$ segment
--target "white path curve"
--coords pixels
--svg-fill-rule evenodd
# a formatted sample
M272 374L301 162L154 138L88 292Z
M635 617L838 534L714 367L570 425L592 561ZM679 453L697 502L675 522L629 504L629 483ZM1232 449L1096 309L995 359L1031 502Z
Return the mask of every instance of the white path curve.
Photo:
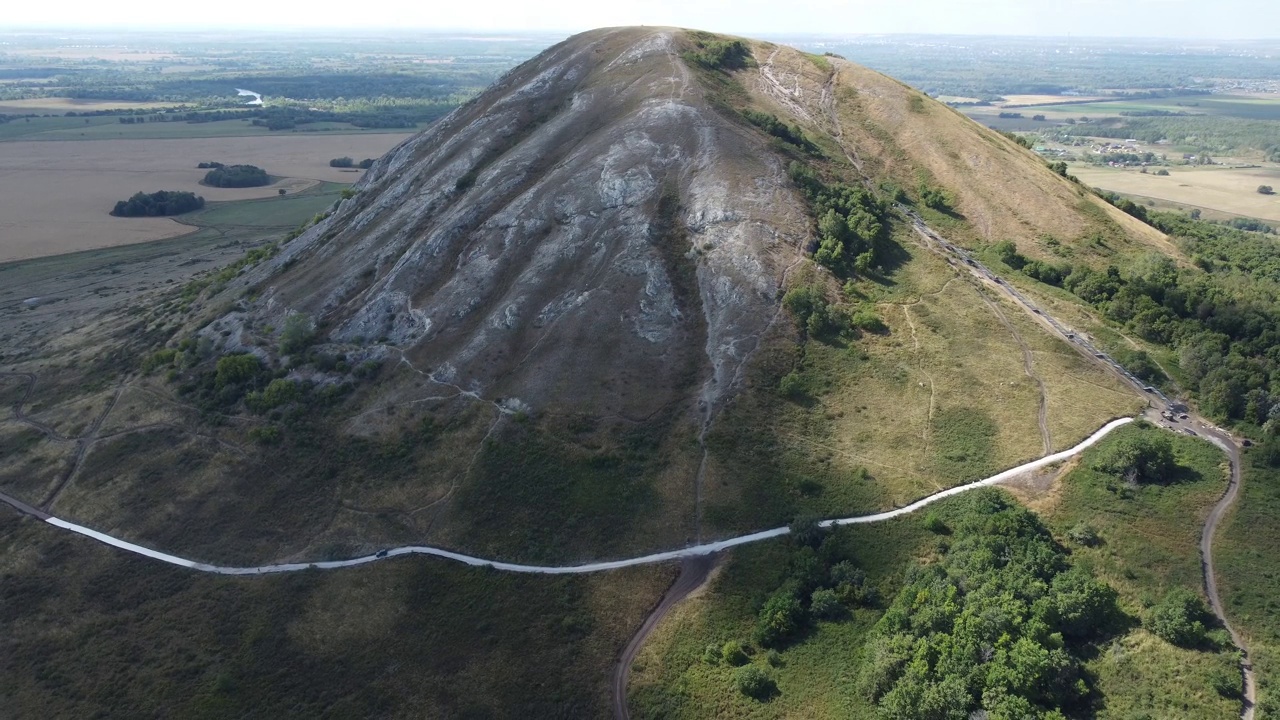
M738 546L757 542L790 534L790 527L780 527L724 540L632 558L567 566L544 566L519 564L480 558L429 546L404 546L361 557L344 560L278 564L253 567L235 567L219 566L187 559L148 548L54 517L47 517L45 522L62 529L77 533L120 549L163 562L197 571L224 575L249 576L294 572L314 569L325 570L358 566L405 555L430 555L455 561L476 567L488 567L501 571L550 575L591 573L707 555ZM903 507L876 514L827 520L818 524L827 527L883 522L910 513L935 502L973 489L995 485L1029 471L1033 471L1074 456L1096 443L1115 429L1132 422L1134 418L1121 418L1108 423L1076 446L1005 471L993 476L939 492Z

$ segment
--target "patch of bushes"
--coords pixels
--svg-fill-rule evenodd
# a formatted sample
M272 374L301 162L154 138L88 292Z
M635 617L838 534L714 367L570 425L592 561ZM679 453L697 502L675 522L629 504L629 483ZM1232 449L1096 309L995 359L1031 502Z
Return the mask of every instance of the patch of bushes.
M787 125L771 114L746 109L740 112L744 118L770 135L805 152L816 155L821 153L819 148L807 138L798 124Z
M891 242L888 229L891 208L865 188L839 183L829 184L820 179L810 167L793 161L789 167L789 175L809 203L812 215L817 221L818 244L814 256L815 261L831 270L838 277L844 279L857 275L866 275L883 265L889 254Z
M1070 563L1064 550L1057 545L1037 517L996 491L980 491L966 497L954 539L939 562L910 570L903 588L873 630L862 687L883 717L895 720L979 716L1009 718L1056 717L1086 705L1091 689L1081 661L1092 643L1103 639L1121 616L1115 591Z
M695 49L684 54L686 60L712 70L739 70L748 67L752 60L750 49L743 41L717 38L707 34L695 35Z
M735 683L742 694L757 700L766 700L778 690L775 682L766 671L758 667L751 665L739 669L735 675Z

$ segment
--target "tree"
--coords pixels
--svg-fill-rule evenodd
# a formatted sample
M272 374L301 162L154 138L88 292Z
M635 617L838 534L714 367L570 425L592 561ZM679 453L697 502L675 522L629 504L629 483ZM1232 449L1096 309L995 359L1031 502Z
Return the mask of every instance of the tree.
M287 192L285 188L280 188L278 191L278 195L283 196L284 196Z
M1117 439L1097 455L1092 464L1093 469L1108 474L1119 476L1133 482L1161 483L1168 480L1176 470L1177 465L1173 453L1171 441L1168 437L1153 430L1146 430L1134 435L1127 435Z
M329 166L336 168L350 168L354 166L354 160L350 157L343 156L345 157L336 158L329 160Z
M1268 185L1260 185L1257 189L1258 194L1271 195L1275 194L1273 187Z
M760 645L768 647L780 644L793 635L799 628L804 618L804 610L798 600L790 591L784 589L777 592L767 600L758 617L755 638Z
M828 588L819 588L812 593L810 603L810 612L814 617L822 619L836 619L843 615L845 611L835 590Z

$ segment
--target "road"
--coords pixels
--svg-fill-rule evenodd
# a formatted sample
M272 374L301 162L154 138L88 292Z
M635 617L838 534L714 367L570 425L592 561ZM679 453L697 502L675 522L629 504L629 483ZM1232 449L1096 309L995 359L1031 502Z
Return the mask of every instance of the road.
M615 667L612 689L612 701L615 720L629 720L629 710L626 700L630 669L637 654L651 633L674 606L703 585L709 578L719 557L712 555L683 559L679 576L628 643Z
M983 285L994 289L1026 312L1053 335L1064 341L1091 362L1101 366L1146 397L1151 408L1145 413L1153 423L1175 432L1179 431L1205 438L1221 449L1229 457L1230 477L1227 490L1211 511L1203 528L1200 545L1203 580L1211 608L1241 653L1241 670L1243 683L1242 720L1253 720L1256 701L1256 679L1247 647L1228 619L1218 590L1212 552L1213 539L1219 522L1237 500L1241 481L1241 455L1239 446L1231 435L1134 376L1107 354L1092 344L1084 335L1065 326L975 259L965 250L948 242L925 223L921 217L905 205L896 207L909 220L927 248L938 254L953 267L967 272ZM1161 413L1170 413L1176 420L1166 420Z
M791 532L787 525L718 541L636 557L574 565L550 566L520 564L472 556L436 547L416 545L391 548L369 555L343 560L272 564L257 566L222 566L190 559L149 548L47 514L14 497L0 492L0 501L58 528L82 535L119 549L172 565L214 574L238 576L275 574L311 570L326 570L358 566L406 555L428 555L456 561L473 567L489 567L501 571L553 575L591 573L712 555L730 548L783 536ZM1115 429L1133 421L1133 418L1121 418L1108 423L1076 446L1027 463L986 478L938 492L903 507L873 514L826 520L818 524L823 527L878 523L912 513L930 504L977 488L995 485L1017 476L1073 457L1100 440Z

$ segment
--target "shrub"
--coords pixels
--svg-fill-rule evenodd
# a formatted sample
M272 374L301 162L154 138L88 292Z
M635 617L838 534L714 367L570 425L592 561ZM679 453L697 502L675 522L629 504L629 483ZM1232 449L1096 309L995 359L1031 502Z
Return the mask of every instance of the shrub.
M1260 185L1257 189L1258 194L1271 195L1275 194L1273 187L1268 185Z
M1210 687L1223 698L1236 699L1242 695L1242 678L1238 672L1231 672L1221 669L1217 669L1210 674Z
M1080 545L1090 547L1098 544L1100 538L1094 528L1087 523L1081 522L1069 529L1066 534L1068 538L1073 542Z
M727 664L731 666L740 666L748 663L748 658L741 644L733 639L723 644L720 653L721 659Z
M785 589L777 592L767 600L758 617L755 632L755 640L760 646L770 647L778 645L792 636L800 627L804 619L804 609L792 593Z
M767 663L772 667L781 667L784 663L781 654L776 650L769 650L766 656Z
M747 666L738 670L735 677L736 684L741 693L757 700L765 700L777 690L775 681L763 670L755 666Z
M845 613L845 609L841 603L835 590L827 588L821 588L812 592L810 603L810 613L817 618L830 620L839 618Z
M217 361L215 375L215 383L218 388L246 383L254 379L262 369L261 361L255 356L241 353L224 356Z
M354 160L350 157L343 157L332 159L328 162L330 167L339 168L352 168L355 164Z
M1206 636L1204 620L1209 614L1202 600L1192 592L1179 588L1169 592L1161 602L1149 610L1142 624L1152 633L1172 644L1182 647L1194 647L1204 643Z
M945 522L934 512L929 512L924 519L924 528L928 531L937 534L947 534L949 529Z
M314 340L315 332L311 319L308 315L301 313L291 313L286 318L282 329L280 341L280 354L291 355L304 351Z
M749 48L740 40L731 40L711 39L697 42L698 50L688 54L686 58L709 69L718 70L734 70L746 68L751 55Z
M705 664L712 665L718 665L721 658L721 648L714 643L710 643L705 647L702 659Z

